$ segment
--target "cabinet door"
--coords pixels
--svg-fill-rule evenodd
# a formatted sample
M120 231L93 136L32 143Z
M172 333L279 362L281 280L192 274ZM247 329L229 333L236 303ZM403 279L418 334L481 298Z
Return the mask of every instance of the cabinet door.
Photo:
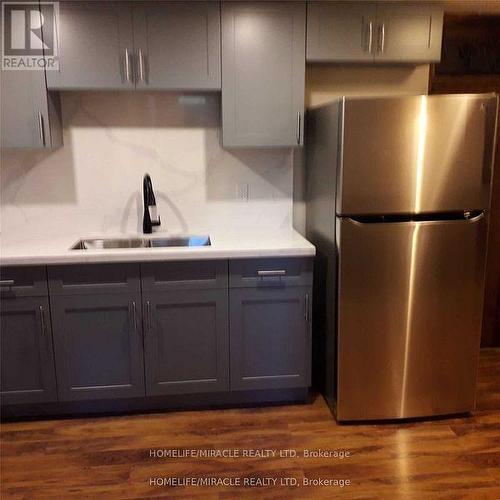
M141 322L141 306L139 294L130 295L126 294L100 295L88 295L55 296L51 298L52 313L54 326L54 339L59 397L60 401L144 396L143 345Z
M192 89L221 90L220 59L220 11L219 2L200 2L153 2L137 5L134 10L134 39L137 65L136 70L137 88L162 89Z
M227 310L227 290L186 290L180 291L148 293L144 295L145 318L144 322L145 336L146 390L148 395L196 393L203 392L227 391L229 383L228 362L229 352Z
M130 6L124 3L104 2L60 2L57 37L58 50L60 63L58 71L47 71L47 84L49 88L60 89L119 89L134 88L132 15Z
M46 86L44 71L1 70L1 87L2 91L1 108L1 121L2 125L1 138L1 144L3 148L35 148L56 147L62 144L62 131L58 96L48 94Z
M56 401L57 397L51 326L48 301L46 297L8 299L2 300L0 314L1 374L1 404L34 403Z
M309 287L271 287L267 288L230 289L230 306L231 386L232 390L306 387L310 385L310 371L311 339L310 322L311 292Z
M250 146L294 146L302 144L305 61L305 4L301 2L223 2L222 7L222 115L223 145L227 147Z
M376 5L363 3L359 4L343 4L324 2L309 2L307 8L307 60L311 62L333 62L344 61L348 62L363 61L372 62L375 49L375 35Z
M441 55L441 50L443 19L443 12L442 7L434 5L400 5L378 4L377 9L377 43L375 60L381 62L439 62Z

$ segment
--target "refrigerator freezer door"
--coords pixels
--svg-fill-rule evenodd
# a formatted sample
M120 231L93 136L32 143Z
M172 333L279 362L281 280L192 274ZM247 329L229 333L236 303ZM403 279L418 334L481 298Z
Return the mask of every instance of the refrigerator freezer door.
M337 215L408 213L430 213L444 211L483 209L488 207L497 98L492 94L473 95L420 96L372 99L346 99L344 104L342 153L340 160L340 179L337 196Z
M337 420L389 419L450 414L472 410L474 406L475 380L480 340L486 223L483 214L474 219L427 222L379 223L362 223L342 218L339 224L338 369L337 391Z

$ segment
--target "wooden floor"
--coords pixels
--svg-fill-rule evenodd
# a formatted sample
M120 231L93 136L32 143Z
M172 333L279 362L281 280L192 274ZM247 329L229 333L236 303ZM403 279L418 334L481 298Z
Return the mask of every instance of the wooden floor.
M3 424L1 430L1 448L2 498L145 498L164 497L187 498L391 498L500 499L500 350L483 350L479 380L478 410L472 417L403 424L340 426L336 424L321 397L317 396L311 404L249 409L198 411L114 417L35 421ZM297 457L281 458L248 457L228 458L150 458L150 449L245 450L297 450ZM264 481L277 480L277 486L170 487L149 485L152 478L210 478ZM348 450L352 455L347 458L304 458L302 450ZM352 482L347 486L303 486L303 479L343 479ZM281 478L294 478L299 486L280 485Z

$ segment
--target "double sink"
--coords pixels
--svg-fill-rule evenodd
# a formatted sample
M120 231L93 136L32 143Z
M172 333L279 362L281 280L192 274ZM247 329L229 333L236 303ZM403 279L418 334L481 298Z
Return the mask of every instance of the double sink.
M96 239L79 239L71 248L71 250L111 250L124 249L147 248L185 247L202 247L211 245L210 237L207 235L200 236L196 235L190 236L155 238L118 238Z

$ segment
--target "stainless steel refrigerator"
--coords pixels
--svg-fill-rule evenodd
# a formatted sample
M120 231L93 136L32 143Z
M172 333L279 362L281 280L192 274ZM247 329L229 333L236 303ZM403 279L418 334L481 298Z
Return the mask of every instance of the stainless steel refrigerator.
M318 365L324 352L326 398L340 421L410 418L467 412L474 409L476 374L480 342L487 233L496 121L497 96L493 94L374 98L344 98L309 111L307 131L307 236L317 247L315 342Z

